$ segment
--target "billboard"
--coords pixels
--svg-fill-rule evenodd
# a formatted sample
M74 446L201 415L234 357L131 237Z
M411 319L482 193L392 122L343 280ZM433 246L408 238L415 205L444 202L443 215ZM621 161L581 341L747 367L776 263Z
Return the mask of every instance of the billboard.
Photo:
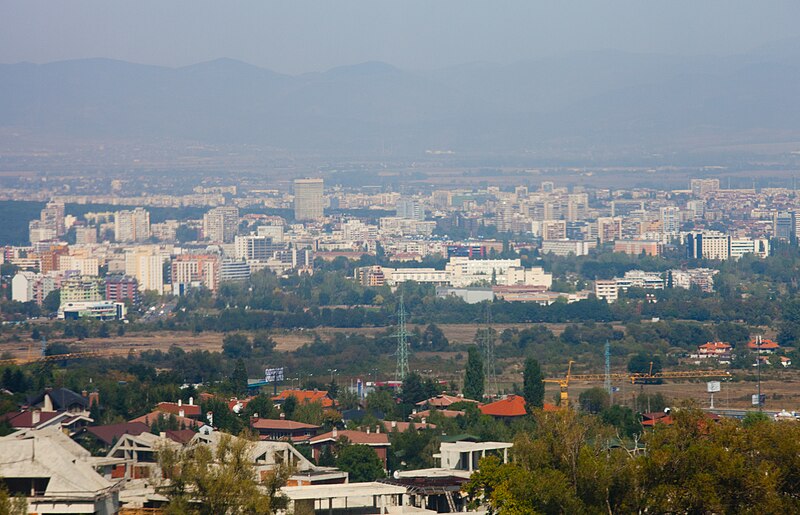
M269 383L280 382L284 380L284 370L283 366L278 368L269 368L265 369L265 382Z
M720 392L721 388L721 383L718 381L711 381L707 383L707 392L709 393L713 393Z
M760 405L764 405L766 400L766 395L761 393L760 397L758 394L754 394L753 396L752 394L752 405L756 406Z

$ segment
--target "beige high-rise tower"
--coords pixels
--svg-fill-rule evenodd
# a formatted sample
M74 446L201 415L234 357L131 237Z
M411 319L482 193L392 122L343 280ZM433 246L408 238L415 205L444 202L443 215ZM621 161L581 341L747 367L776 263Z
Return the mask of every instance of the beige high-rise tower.
M299 221L306 220L320 220L323 216L323 192L324 186L323 179L319 178L306 178L304 179L296 179L294 182L294 209L295 219Z

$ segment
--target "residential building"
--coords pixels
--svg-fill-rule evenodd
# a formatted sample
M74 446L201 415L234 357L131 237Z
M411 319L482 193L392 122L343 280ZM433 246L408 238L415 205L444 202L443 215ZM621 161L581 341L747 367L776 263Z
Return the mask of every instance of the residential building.
M224 282L228 281L233 282L238 282L247 281L251 275L250 265L246 261L227 260L223 260L220 266L220 282Z
M294 442L305 442L316 436L321 426L293 421L280 419L269 419L259 418L256 416L250 420L250 427L259 435L259 439L276 441L283 440Z
M588 241L576 241L563 239L555 240L548 240L546 239L542 241L541 253L545 254L550 253L560 256L567 256L572 255L579 256L588 255L589 251L597 247L596 241L586 240Z
M320 220L324 215L324 184L323 179L319 178L305 178L294 180L294 215L296 220L301 221L313 221Z
M206 213L203 218L203 235L205 239L215 243L232 243L238 233L239 219L239 212L238 208L231 206L215 207Z
M82 245L93 244L97 243L97 228L92 226L79 226L75 228L76 236L76 245Z
M401 199L396 202L396 216L400 218L405 218L423 221L425 220L425 211L423 205L418 201L411 199Z
M342 438L346 438L352 445L364 445L372 448L377 454L383 465L384 469L387 469L387 460L388 450L391 446L387 434L379 432L366 432L350 430L338 430L335 428L330 432L313 437L307 441L311 447L313 459L318 463L321 456L325 449L334 446Z
M615 302L618 298L618 293L619 291L617 285L616 280L613 279L609 280L596 280L594 293L597 298L605 300L610 303Z
M614 243L614 252L623 253L631 255L639 255L644 254L648 256L656 256L660 255L661 247L662 246L660 242L651 240L616 240Z
M720 190L720 183L719 179L690 179L690 186L693 196L697 197L701 197L713 192Z
M704 268L697 268L685 270L669 270L667 273L667 278L666 282L668 287L689 289L696 287L705 292L714 292L714 277L720 270Z
M138 207L133 210L117 211L114 216L114 227L115 241L120 242L145 242L151 237L150 224L150 213L142 207Z
M125 255L125 275L135 278L137 280L140 291L144 292L150 290L158 292L160 294L164 294L164 270L163 265L167 259L158 248L152 247L137 247L132 249L127 249Z
M140 300L137 280L135 278L122 275L113 275L105 277L105 299L111 302L122 302L129 301L136 306Z
M215 291L218 287L220 279L220 268L221 260L218 255L206 254L184 254L178 256L172 260L171 267L171 279L174 294L182 295L189 289L199 287L207 288L208 290Z

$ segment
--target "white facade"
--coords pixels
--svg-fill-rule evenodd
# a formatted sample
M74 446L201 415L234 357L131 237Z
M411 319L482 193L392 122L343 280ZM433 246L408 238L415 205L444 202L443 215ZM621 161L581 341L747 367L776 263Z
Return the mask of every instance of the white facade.
M588 255L590 250L596 248L597 244L595 241L587 240L568 240L564 239L558 240L545 240L542 241L541 253L552 253L556 255L563 256L573 255L578 256Z
M33 287L37 274L32 272L24 271L16 274L12 280L12 300L20 302L29 302L33 300Z
M133 277L137 279L140 291L152 290L162 294L164 293L163 271L163 263L169 258L163 255L158 249L148 248L137 248L126 251L125 258L125 275Z
M231 207L219 207L212 209L205 214L203 218L203 234L205 238L212 242L219 243L229 243L233 242L238 231L239 217L239 212L238 208L230 206Z

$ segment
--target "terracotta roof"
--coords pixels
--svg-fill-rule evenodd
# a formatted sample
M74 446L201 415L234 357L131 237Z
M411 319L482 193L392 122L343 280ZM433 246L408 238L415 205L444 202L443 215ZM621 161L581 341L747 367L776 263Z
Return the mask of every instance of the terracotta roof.
M328 397L328 392L320 390L296 390L290 389L281 391L277 396L273 397L273 401L281 402L285 401L288 397L293 396L297 399L298 403L305 403L320 402L324 408L334 407L334 401Z
M160 415L166 419L172 414L157 410L136 418L129 422L142 422L150 427L158 418ZM186 427L199 427L203 425L200 421L185 417L181 417L175 414L175 417L179 425L183 425Z
M194 418L200 417L201 413L200 406L196 404L191 405L182 403L179 407L178 403L168 402L159 402L154 410L178 415L182 409L185 417Z
M444 394L441 394L434 397L415 403L419 406L423 406L425 405L435 407L446 407L454 403L461 402L467 402L479 404L479 402L474 400L458 396L452 396Z
M748 343L748 348L755 350L759 349L764 350L775 350L781 347L775 342L769 339L762 339L759 347L755 338Z
M335 441L342 437L347 438L353 444L375 446L388 446L390 445L387 433L368 433L359 431L347 430L342 431L330 432L319 435L309 440L309 444L313 445L330 441Z
M281 430L317 429L321 426L294 421L289 420L260 418L251 420L251 427L254 429Z
M723 350L729 350L732 348L731 345L724 342L708 342L699 346L699 349L702 349L710 351Z
M521 396L517 395L510 395L505 398L479 407L480 411L484 414L499 417L514 417L523 416L527 414L525 399Z
M150 430L148 426L142 422L126 422L124 423L87 427L86 430L104 443L111 445L123 435L128 434L136 436Z

